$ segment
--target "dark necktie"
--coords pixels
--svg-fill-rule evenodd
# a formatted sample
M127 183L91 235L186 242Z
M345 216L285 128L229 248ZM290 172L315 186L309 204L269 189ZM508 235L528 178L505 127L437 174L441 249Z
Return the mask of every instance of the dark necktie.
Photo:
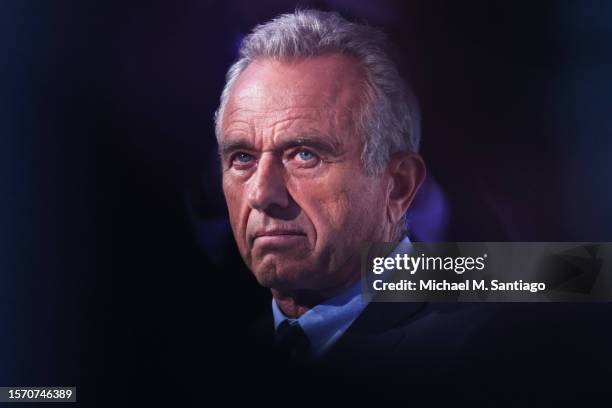
M304 362L307 360L309 353L309 341L304 331L297 321L290 321L286 318L279 326L276 332L275 339L275 345L280 357L288 361L295 362Z

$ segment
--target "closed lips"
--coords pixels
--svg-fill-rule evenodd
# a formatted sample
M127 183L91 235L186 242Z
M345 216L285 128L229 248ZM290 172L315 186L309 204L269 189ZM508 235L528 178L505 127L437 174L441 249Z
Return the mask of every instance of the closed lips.
M300 231L294 230L272 230L268 231L264 231L256 233L254 237L256 239L260 237L271 236L293 235L306 235L306 234Z

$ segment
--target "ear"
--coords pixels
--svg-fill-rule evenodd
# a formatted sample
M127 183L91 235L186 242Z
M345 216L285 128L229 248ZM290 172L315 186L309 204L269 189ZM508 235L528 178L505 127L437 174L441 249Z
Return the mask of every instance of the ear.
M416 153L399 152L392 155L387 166L387 173L389 177L387 215L391 223L397 223L406 212L410 206L414 198L426 175L426 169L425 164L421 156Z

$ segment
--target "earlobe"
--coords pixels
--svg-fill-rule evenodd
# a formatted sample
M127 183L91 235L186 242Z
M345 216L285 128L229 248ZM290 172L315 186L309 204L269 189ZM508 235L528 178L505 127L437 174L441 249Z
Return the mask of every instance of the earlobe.
M397 223L409 208L414 198L426 175L426 168L423 160L419 154L415 153L398 152L392 155L387 166L387 171L390 178L390 187L388 193L388 203L387 214L391 223Z

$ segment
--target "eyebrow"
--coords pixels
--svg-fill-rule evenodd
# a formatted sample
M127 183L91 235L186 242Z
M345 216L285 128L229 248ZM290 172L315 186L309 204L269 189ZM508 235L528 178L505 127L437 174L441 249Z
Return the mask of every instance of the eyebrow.
M218 151L220 156L224 157L236 151L243 150L254 150L252 144L245 140L235 140L233 141L220 143Z
M278 151L283 151L292 148L304 146L312 148L318 151L336 156L340 154L340 147L337 142L331 138L313 134L304 134L302 135L294 136L280 142L273 150ZM227 157L227 155L240 150L251 151L258 150L253 147L252 143L245 139L236 140L220 143L219 148L219 153L221 157Z

